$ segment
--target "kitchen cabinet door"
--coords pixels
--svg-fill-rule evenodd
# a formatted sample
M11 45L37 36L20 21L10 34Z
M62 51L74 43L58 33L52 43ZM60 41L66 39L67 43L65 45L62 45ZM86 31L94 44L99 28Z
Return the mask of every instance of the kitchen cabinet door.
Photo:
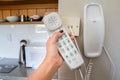
M46 11L46 9L37 9L37 15L44 16L44 15Z
M3 10L3 17L5 20L7 16L10 16L10 10Z
M54 9L47 9L46 13L47 12L55 12L56 11L55 7Z
M10 15L13 16L19 15L19 14L18 10L11 10L10 13L11 11Z
M23 9L19 10L19 15L23 15L27 16L27 9Z
M36 15L36 9L28 9L27 14L28 12L28 16Z
M0 17L2 20L2 10L0 10Z

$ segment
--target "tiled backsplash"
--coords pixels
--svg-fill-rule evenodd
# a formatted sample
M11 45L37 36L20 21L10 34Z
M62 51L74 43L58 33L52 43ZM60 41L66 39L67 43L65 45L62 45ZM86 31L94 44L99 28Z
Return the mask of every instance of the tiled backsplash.
M36 32L37 26L39 30L40 28L39 26L42 26L43 27L43 24L39 25L41 24L21 24L17 25L17 24L15 25L0 25L0 57L14 58L18 58L19 54L20 45L20 41L23 39L28 40L28 43L37 42L39 42L46 41L48 37L48 33L47 33L45 28L42 28L41 27L41 32Z

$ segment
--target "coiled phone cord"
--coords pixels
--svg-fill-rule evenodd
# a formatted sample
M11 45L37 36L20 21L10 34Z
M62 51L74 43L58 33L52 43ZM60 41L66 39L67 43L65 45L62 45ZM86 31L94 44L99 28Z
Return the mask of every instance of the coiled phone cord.
M90 80L90 77L92 73L93 64L92 59L90 59L88 64L87 67L87 71L85 77L86 80Z

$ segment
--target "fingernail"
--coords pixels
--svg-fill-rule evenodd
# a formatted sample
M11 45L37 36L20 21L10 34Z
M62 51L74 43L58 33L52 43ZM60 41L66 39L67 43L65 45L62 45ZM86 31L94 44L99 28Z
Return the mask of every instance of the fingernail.
M58 31L61 33L63 33L63 30Z

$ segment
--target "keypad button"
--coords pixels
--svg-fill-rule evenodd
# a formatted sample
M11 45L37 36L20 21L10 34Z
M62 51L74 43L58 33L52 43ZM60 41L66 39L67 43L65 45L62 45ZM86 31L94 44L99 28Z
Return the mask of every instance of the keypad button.
M77 58L73 58L72 61L75 61L76 59Z
M58 47L61 48L63 46L59 43L57 43Z
M59 40L63 40L63 39L62 35L59 39Z
M70 50L69 47L67 47L65 48L69 51Z
M69 60L67 61L70 63L73 61Z
M63 38L65 38L65 35L62 35Z
M70 41L68 38L67 40L68 44Z
M74 45L70 44L70 47L73 48L73 46Z
M78 51L74 50L74 53L77 54L77 52Z
M68 58L67 54L66 57L67 58Z
M62 53L65 53L65 50L63 48L61 49Z
M66 38L67 36L65 33L62 37Z
M65 35L66 38L67 36L67 34L63 34Z
M63 41L63 45L66 45L65 41Z
M71 56L73 56L73 53L70 53Z

